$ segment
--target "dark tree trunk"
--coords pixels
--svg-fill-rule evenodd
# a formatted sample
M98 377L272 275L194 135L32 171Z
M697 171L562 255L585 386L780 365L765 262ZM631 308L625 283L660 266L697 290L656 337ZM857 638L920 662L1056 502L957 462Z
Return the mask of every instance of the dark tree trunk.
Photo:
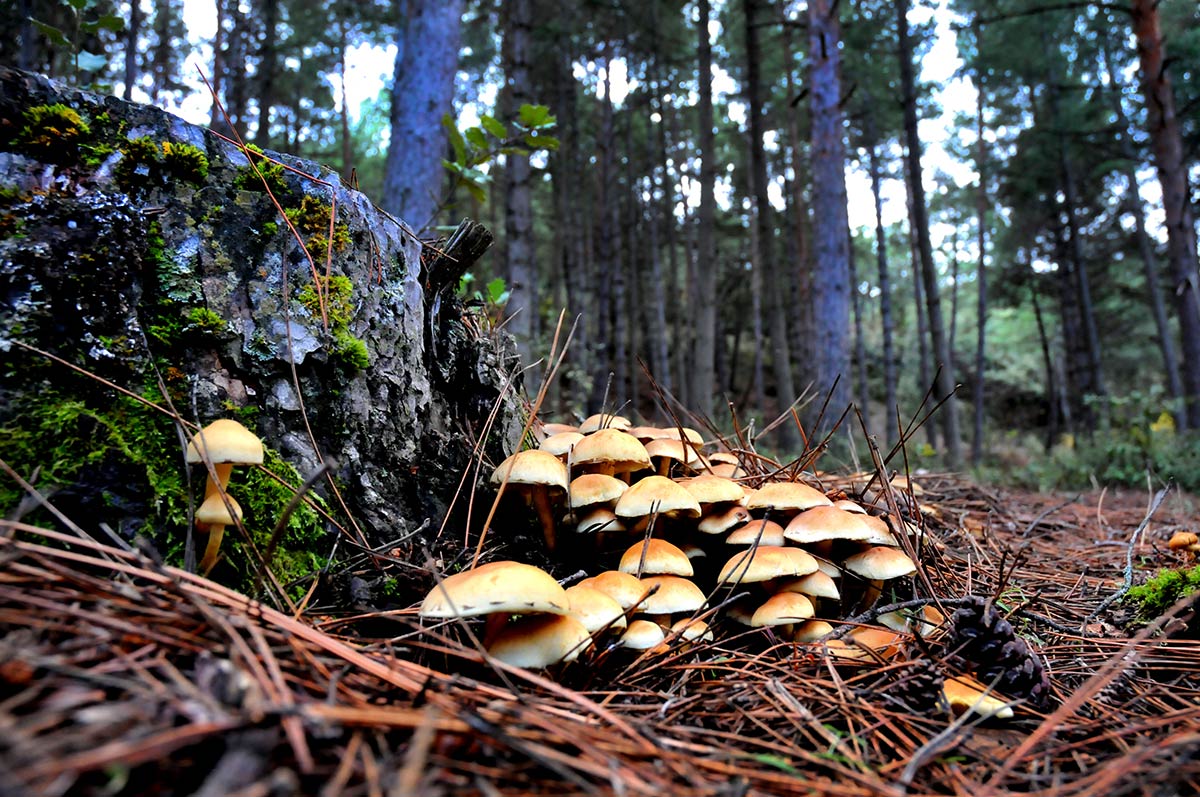
M1046 331L1037 291L1036 280L1030 280L1030 293L1034 309L1045 373L1046 385L1046 401L1048 417L1044 447L1048 453L1058 436L1061 416L1059 409L1060 406L1051 346Z
M1155 320L1157 336L1170 395L1178 408L1175 413L1177 429L1185 430L1189 428L1187 414L1184 410L1184 391L1172 331L1169 324L1159 277L1160 266L1153 242L1146 230L1145 213L1135 169L1140 162L1130 136L1131 125L1123 107L1120 85L1105 41L1102 53L1111 90L1110 95L1119 129L1117 133L1122 155L1125 160L1122 170L1126 183L1126 205L1135 222L1135 237L1143 267L1148 302Z
M513 336L524 366L533 366L536 359L535 340L537 333L537 280L533 234L531 171L529 156L510 152L506 158L504 171L506 258L505 269L510 295L506 310L509 317L507 328ZM533 93L530 57L532 14L532 0L513 0L503 5L504 46L503 55L507 97L507 117L515 117L521 105L533 103ZM536 390L540 382L540 369L535 367L525 373L526 385Z
M793 40L793 27L781 3L781 13L783 17L783 52L790 55L784 70L786 96L790 102L785 110L787 133L787 153L792 173L785 186L786 195L789 199L788 216L790 221L791 247L794 254L790 283L789 304L791 308L791 351L794 361L810 362L813 355L813 339L812 308L809 298L812 294L813 276L808 230L809 220L808 206L805 198L802 165L803 143L800 132L798 104L793 104L792 100L796 95L790 54L795 51Z
M616 263L617 240L618 233L615 212L617 204L616 188L614 110L611 98L610 65L610 45L605 43L602 59L604 71L604 99L601 104L601 119L597 143L599 168L596 216L599 220L596 245L596 273L598 289L595 297L599 326L596 337L598 349L591 401L592 412L599 411L607 393L609 410L620 405L625 399L623 384L615 372L622 364L615 348L621 339L616 324L616 309L623 303L623 280ZM614 373L613 383L609 385L609 371Z
M132 100L132 90L139 78L139 59L140 47L139 40L142 30L143 16L139 0L132 0L130 7L129 21L125 33L124 73L124 82L123 97L127 102Z
M987 296L986 247L986 225L988 204L987 191L987 150L984 135L984 115L985 99L983 86L981 80L977 88L976 133L977 137L976 166L980 178L976 194L977 244L978 254L977 275L977 325L973 403L973 430L971 456L972 466L978 468L982 462L984 443L984 410L985 388Z
M918 133L915 82L912 58L913 53L907 23L908 0L898 0L896 7L898 30L900 70L903 102L907 174L910 186L914 232L917 240L923 286L934 353L940 363L935 394L939 400L946 399L941 411L947 465L956 469L961 462L958 410L953 394L955 388L954 365L943 323L936 270L933 260L921 168L921 145Z
M865 345L859 286L856 265L856 256L852 240L848 240L848 262L850 293L854 330L854 356L856 380L854 396L865 418L869 418L869 396L867 374L867 358Z
M749 122L751 171L755 211L756 237L764 289L770 287L764 294L772 348L772 359L778 411L784 412L796 397L791 364L784 297L785 291L774 252L774 231L771 222L772 208L769 201L767 164L763 140L763 106L760 80L759 9L761 0L742 0L746 23L746 92ZM796 445L797 438L794 424L786 421L777 426L775 436L778 447L786 454Z
M715 339L717 322L716 305L716 269L713 240L713 229L715 206L715 179L714 126L711 79L712 57L708 26L710 13L709 0L698 0L699 19L697 27L699 90L697 109L698 140L700 159L700 200L696 221L696 232L695 339L690 397L697 414L710 418L713 413Z
M213 56L210 79L211 87L214 95L210 115L209 127L215 130L223 131L227 130L219 104L224 99L226 92L225 80L226 58L226 40L225 23L227 0L216 0L215 5L216 20L214 37L212 46Z
M272 111L276 101L276 82L279 70L277 41L279 36L279 0L260 0L264 32L259 49L257 105L258 103L258 123L253 142L264 149L271 146L271 121ZM343 106L345 99L345 31L343 27L342 34L342 54Z
M911 271L913 280L913 294L917 326L919 391L923 397L931 388L933 369L931 365L929 346L929 327L927 319L927 306L924 297L921 263L912 214L911 186L908 186L909 196L909 239ZM927 421L924 426L929 445L936 450L938 445L937 424Z
M391 89L390 144L385 165L381 206L419 231L433 221L438 207L443 168L441 164L446 144L441 122L443 114L451 111L461 29L462 0L396 0L397 56Z
M956 225L951 234L950 250L951 262L951 277L950 281L951 291L951 304L948 334L948 345L953 358L956 348L959 301L959 276L960 270L958 240L958 229Z
M339 19L338 23L339 31L339 77L341 92L341 99L339 105L341 172L342 178L349 181L353 167L352 141L351 137L346 80L347 76L347 67L346 54L348 43L348 24L345 19ZM260 128L264 119L269 123L269 107L265 116L260 106Z
M565 415L567 407L583 405L587 397L570 375L589 373L588 353L590 342L588 338L589 316L587 312L583 250L583 228L578 193L586 183L579 170L579 132L574 84L571 74L572 57L565 47L558 52L553 81L560 147L556 157L550 159L555 215L562 222L554 225L556 265L560 272L565 293L566 325L575 324L575 331L567 357L577 367L560 374L557 384L561 386L560 404Z
M1159 24L1158 3L1154 0L1132 0L1133 22L1141 68L1141 80L1148 113L1147 126L1153 146L1155 162L1162 191L1168 237L1167 252L1180 327L1184 368L1183 379L1186 396L1185 414L1189 428L1200 428L1200 274L1198 270L1195 220L1190 200L1180 127Z
M645 142L645 163L651 176L652 188L650 200L644 209L648 220L650 267L648 336L649 362L655 379L668 393L673 391L669 359L669 343L666 318L668 296L666 280L663 272L661 228L674 226L674 218L664 213L664 198L671 191L667 183L665 162L657 164L660 155L658 145L665 120L660 110L658 125L650 120ZM652 63L653 76L651 82L652 92L660 109L662 88L655 59ZM659 128L656 135L649 132L655 127Z
M878 152L878 144L873 144L869 153L869 166L874 204L876 228L876 256L879 282L885 392L885 414L884 419L885 439L892 443L897 437L895 419L897 408L897 381L891 289L887 252L887 238L882 216L881 173Z

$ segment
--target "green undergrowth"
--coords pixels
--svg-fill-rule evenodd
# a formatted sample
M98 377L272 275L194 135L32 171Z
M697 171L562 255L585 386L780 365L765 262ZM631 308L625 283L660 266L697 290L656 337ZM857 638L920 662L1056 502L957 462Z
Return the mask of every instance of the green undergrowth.
M1166 569L1160 571L1143 585L1132 587L1125 597L1125 602L1133 607L1141 620L1149 621L1162 615L1168 609L1186 595L1200 593L1200 564L1187 569Z
M361 370L369 366L369 354L365 342L353 335L348 326L354 314L353 282L345 275L334 275L327 277L318 277L317 281L305 285L296 297L314 319L321 319L323 304L331 341L331 361L353 371Z

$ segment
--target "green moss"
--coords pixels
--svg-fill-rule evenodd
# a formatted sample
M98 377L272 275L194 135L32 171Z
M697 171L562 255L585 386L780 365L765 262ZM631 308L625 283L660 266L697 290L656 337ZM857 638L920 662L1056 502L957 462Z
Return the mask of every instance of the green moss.
M264 192L268 188L277 200L283 201L290 193L285 180L285 170L282 165L266 159L261 148L252 144L247 147L248 157L255 158L258 170L250 165L239 168L233 178L233 187L237 190Z
M311 195L304 195L300 206L286 209L285 213L295 228L305 240L305 247L314 258L324 259L330 247L329 231L332 211L332 206ZM349 227L345 222L337 222L333 229L332 250L336 253L345 250L351 242Z
M1172 569L1160 571L1157 575L1142 585L1131 588L1125 597L1125 602L1135 608L1140 619L1148 621L1158 617L1184 596L1200 591L1200 564L1186 570Z
M161 149L155 141L147 136L125 141L119 148L123 156L114 169L114 177L118 185L126 189L144 188L160 184L162 179L161 163L162 159Z
M348 277L341 275L319 277L317 282L304 285L297 298L313 318L321 318L321 307L323 301L331 339L330 360L352 371L364 369L369 365L369 353L365 343L350 332L349 325L354 313L353 284Z
M209 171L209 164L206 154L197 147L186 143L179 142L163 141L161 145L164 168L170 176L199 185L205 181Z
M353 370L363 370L369 365L369 353L364 341L355 337L344 329L337 329L332 332L334 344L332 351L335 359L341 364Z
M186 316L188 323L188 328L192 330L217 334L227 331L227 324L224 318L210 309L203 307L195 307L188 310Z
M268 238L272 238L279 233L279 224L274 221L269 221L263 224L261 232L263 237Z
M31 106L24 112L23 127L12 142L18 150L45 161L64 165L78 163L80 156L80 147L92 133L90 127L77 111L63 104Z

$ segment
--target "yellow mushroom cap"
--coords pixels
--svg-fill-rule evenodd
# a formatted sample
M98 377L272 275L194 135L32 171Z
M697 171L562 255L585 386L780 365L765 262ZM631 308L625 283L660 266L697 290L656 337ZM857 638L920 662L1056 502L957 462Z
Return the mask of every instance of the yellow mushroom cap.
M575 444L571 458L572 466L601 466L609 468L618 473L650 468L651 462L645 447L638 439L618 429L606 428L587 435L584 439Z
M650 615L671 614L686 612L691 613L701 608L705 602L705 594L692 582L679 576L664 575L646 577L640 580L646 588L658 587L656 591L641 605L640 610Z
M578 426L578 431L586 435L605 429L622 430L630 428L632 422L627 418L613 414L599 413L588 417Z
M990 694L985 694L983 685L965 675L946 677L943 687L943 695L955 715L960 715L970 710L982 717L995 717L999 719L1007 719L1014 716L1013 710L1005 702Z
M512 561L497 561L448 576L432 589L421 605L419 615L424 618L441 619L456 617L471 617L500 612L517 613L538 612L564 614L569 612L569 602L564 589L546 572L534 566Z
M541 485L560 488L566 490L568 486L568 472L565 464L552 454L541 450L531 449L511 454L494 471L491 477L492 484L500 484L507 478L509 485Z
M791 624L812 618L815 612L813 605L807 596L799 593L785 592L773 595L765 602L756 609L751 619L751 627L761 627Z
M217 464L262 464L264 456L264 449L261 440L240 423L231 419L218 419L207 425L191 439L187 447L186 457L188 462L194 464L204 462L206 451L208 461Z
M720 534L743 524L750 520L750 513L744 506L735 505L727 510L713 514L705 515L698 524L698 530L705 534Z
M795 626L792 638L794 642L803 643L813 642L824 637L833 632L834 628L830 623L822 620L807 620Z
M606 593L620 604L622 608L627 610L639 604L647 592L647 588L635 575L611 570L602 572L596 576L582 580L579 584L588 586Z
M598 505L576 515L576 532L583 534L592 534L601 532L625 531L625 525L618 519L613 511L604 505Z
M626 518L639 518L648 516L653 512L664 514L680 514L692 517L699 517L701 513L699 504L689 492L679 485L666 477L654 475L640 479L627 490L618 501L615 510L618 516Z
M640 571L642 575L667 575L692 576L694 572L690 559L684 551L671 543L661 539L651 539L647 541L640 541L632 546L622 555L618 568L623 573L636 574Z
M207 525L218 525L225 526L234 524L243 517L242 509L236 500L231 496L227 496L235 516L231 516L220 493L214 491L208 495L195 512L195 522Z
M1168 543L1169 550L1191 549L1200 543L1200 536L1192 532L1178 531L1171 538Z
M741 501L745 495L745 490L741 485L730 479L706 473L678 482L701 504L708 504Z
M698 639L710 642L714 637L707 623L701 620L689 618L682 618L672 625L670 631L685 641L694 641Z
M569 486L569 502L572 509L577 509L592 506L596 504L606 504L616 502L629 487L626 483L612 476L603 474L583 474L572 480Z
M590 634L605 628L620 629L626 628L626 620L624 610L618 602L606 593L588 585L578 584L566 589L571 615L580 620Z
M916 570L916 566L908 556L898 549L882 546L876 546L847 558L843 563L844 569L861 577L873 580L887 580L913 574Z
M775 547L780 547L785 544L784 529L781 525L773 521L755 519L732 531L725 539L725 544L746 546L756 544Z
M539 444L539 449L547 452L559 458L563 458L568 455L576 443L583 439L584 435L576 431L567 431L550 435Z
M488 653L497 659L510 665L534 669L574 660L590 643L590 634L581 621L570 615L541 615L522 618L505 626L488 647Z
M872 528L864 522L862 516L831 506L818 506L802 512L793 517L784 531L784 535L787 539L800 544L808 544L830 540L866 541L876 536Z
M641 618L630 622L627 628L620 638L620 644L625 647L636 650L645 650L653 648L663 642L665 638L664 630L657 624Z
M746 507L751 510L770 509L783 512L797 512L820 506L829 506L833 503L821 492L807 485L797 482L772 482L765 484L747 496Z
M840 593L834 579L822 571L818 570L807 575L783 580L773 586L773 591L777 593L784 592L796 592L812 597L836 600L840 599Z
M866 515L867 513L866 509L856 502L848 499L841 499L833 502L833 506L839 509L852 513Z
M744 583L754 583L782 577L807 575L820 569L817 560L813 557L800 549L761 545L754 549L748 549L732 556L721 569L718 578L718 583L729 584L737 582Z

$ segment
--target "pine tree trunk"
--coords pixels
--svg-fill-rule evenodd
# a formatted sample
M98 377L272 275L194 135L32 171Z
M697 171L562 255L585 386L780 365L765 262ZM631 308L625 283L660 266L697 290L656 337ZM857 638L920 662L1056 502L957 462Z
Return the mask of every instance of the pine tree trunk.
M132 0L129 7L130 11L128 24L125 33L124 72L124 82L123 97L127 102L133 99L132 91L139 79L139 55L140 51L139 40L144 19L139 0Z
M906 172L910 186L914 232L917 239L923 286L934 353L940 364L935 395L938 400L946 399L940 412L945 442L946 462L952 468L957 468L962 461L960 448L958 410L953 394L955 388L954 365L943 323L936 269L933 260L921 168L921 145L918 133L914 71L907 19L908 0L898 0L896 7L906 149Z
M712 54L708 28L710 13L709 0L698 0L699 19L697 24L699 92L697 107L697 119L700 162L700 200L696 221L696 268L693 364L690 397L696 413L704 417L713 417L715 351L715 339L717 323L716 302L716 266L714 254L713 233L715 206L715 160L714 125L711 82Z
M397 3L397 56L391 89L390 144L384 169L381 206L419 231L433 221L438 207L446 142L441 123L442 114L451 107L461 32L462 0L410 0Z
M920 256L915 230L916 226L912 219L911 186L907 186L909 195L909 232L910 268L913 281L913 295L917 326L919 394L923 397L929 392L937 393L932 384L932 370L929 346L929 327L927 319L927 305L924 299L924 294ZM929 445L936 450L938 446L937 424L931 421L925 422L924 427Z
M596 366L590 404L591 413L603 408L610 411L625 400L620 382L615 379L615 371L619 364L615 355L616 342L619 338L615 324L616 308L621 306L622 300L617 294L623 290L622 279L617 272L615 214L616 199L614 110L611 98L610 63L611 44L605 43L602 58L604 73L604 98L601 104L601 118L597 144L599 165L597 204L594 216L599 219L596 244L596 283L595 305L598 324L596 333L597 349Z
M769 200L767 166L763 140L763 110L760 81L760 57L758 19L759 0L742 0L746 23L746 94L749 120L751 171L755 209L754 218L757 228L758 259L762 266L762 275L765 292L767 319L769 323L778 412L784 412L796 397L790 358L785 306L783 300L784 288L774 256L774 234L770 219L772 210ZM779 425L775 436L779 448L787 454L794 447L797 439L794 425L785 421Z
M984 135L984 115L985 99L982 81L977 81L976 133L977 137L976 158L976 169L979 175L979 182L976 194L977 241L978 259L976 279L977 283L977 319L974 390L973 395L973 430L971 454L971 465L977 468L981 465L983 457L986 343L987 297L986 246L986 223L988 203L987 190L987 150Z
M535 347L537 328L537 272L534 254L531 171L529 156L511 152L506 158L504 171L506 256L505 269L510 296L506 309L509 319L506 327L513 336L524 367L533 366L538 356ZM503 49L504 71L506 80L508 117L514 117L521 106L534 102L530 58L532 15L532 0L511 0L503 8L504 45ZM534 392L540 384L541 368L533 367L525 373L525 384Z
M260 0L260 5L264 29L263 37L260 45L257 78L258 123L253 142L264 149L271 146L271 117L273 108L276 102L276 84L279 69L277 40L279 36L279 0ZM345 59L344 45L345 33L343 26L342 73L344 99Z
M856 378L855 391L856 400L864 418L869 419L869 396L867 374L867 358L865 345L860 293L856 265L856 255L852 240L848 240L848 261L850 293L854 331L854 357Z
M897 409L897 377L894 344L894 323L892 307L891 286L887 253L887 239L882 215L881 170L879 162L878 143L871 145L869 153L869 166L875 214L876 254L880 294L880 303L885 391L885 407L884 422L885 438L890 444L897 439L895 420ZM868 117L869 123L873 125L873 117Z
M785 112L787 135L787 154L792 173L786 182L785 191L789 200L787 209L791 233L791 249L794 254L789 294L792 360L804 363L811 362L814 354L812 344L813 339L812 307L808 299L812 294L813 276L808 230L809 220L808 206L804 194L804 180L802 176L802 159L803 145L798 118L799 110L794 99L796 95L790 55L795 50L793 42L793 27L783 4L781 8L783 36L783 51L790 56L784 70L786 96L789 100Z
M670 191L666 183L665 162L658 168L658 142L664 120L660 110L659 135L647 134L645 141L645 161L651 177L652 187L651 198L644 210L648 220L650 267L648 292L649 301L648 337L647 344L654 378L665 391L673 392L673 384L669 361L669 344L666 319L666 310L668 299L666 280L663 271L661 229L664 225L670 227L674 222L673 218L663 214L663 204L659 199ZM654 75L651 80L652 94L659 99L662 93L655 59L652 63ZM647 124L654 126L652 119Z
M1183 359L1183 383L1187 395L1185 413L1189 428L1200 428L1200 273L1198 269L1195 221L1189 195L1187 171L1183 156L1182 138L1159 24L1158 3L1153 0L1132 0L1133 22L1141 68L1141 80L1147 108L1147 127L1153 146L1158 176L1161 183L1168 239L1167 252L1180 327Z

